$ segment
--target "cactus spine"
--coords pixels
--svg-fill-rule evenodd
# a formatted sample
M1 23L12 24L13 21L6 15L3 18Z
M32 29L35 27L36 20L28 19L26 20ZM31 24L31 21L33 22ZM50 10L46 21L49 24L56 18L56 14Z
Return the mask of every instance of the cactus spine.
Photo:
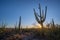
M46 18L47 9L47 5L45 8L45 13L44 13L43 9L41 13L41 7L39 3L39 7L40 15L38 15L35 10L36 9L33 9L34 11L35 18L38 23L41 24L41 25L43 29L43 24Z
M19 29L20 31L21 23L21 17L20 15L19 22Z

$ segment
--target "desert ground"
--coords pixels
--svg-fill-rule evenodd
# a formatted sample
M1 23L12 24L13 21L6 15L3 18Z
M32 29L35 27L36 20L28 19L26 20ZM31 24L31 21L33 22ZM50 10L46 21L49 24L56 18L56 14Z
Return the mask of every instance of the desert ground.
M2 30L0 27L1 31L0 32L0 40L60 40L60 28L52 29L48 28L44 28L44 30L43 30L39 28L32 28L26 29L28 28L17 30L19 29L10 28L6 28Z

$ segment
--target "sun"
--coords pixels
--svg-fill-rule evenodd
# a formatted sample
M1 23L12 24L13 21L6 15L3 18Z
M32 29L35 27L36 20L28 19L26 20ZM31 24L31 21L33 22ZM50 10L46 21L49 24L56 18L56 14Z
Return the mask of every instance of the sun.
M43 27L39 24L37 24L38 26L38 28L42 28Z

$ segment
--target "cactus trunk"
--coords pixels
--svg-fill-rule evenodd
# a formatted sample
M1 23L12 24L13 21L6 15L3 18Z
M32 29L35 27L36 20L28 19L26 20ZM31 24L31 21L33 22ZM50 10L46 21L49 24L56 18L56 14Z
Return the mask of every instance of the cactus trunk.
M43 27L43 23L41 23L42 29Z

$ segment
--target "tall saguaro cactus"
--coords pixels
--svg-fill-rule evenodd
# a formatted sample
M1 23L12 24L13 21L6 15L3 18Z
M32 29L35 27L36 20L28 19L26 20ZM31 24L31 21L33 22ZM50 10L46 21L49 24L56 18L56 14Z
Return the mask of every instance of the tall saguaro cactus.
M21 23L21 17L20 15L19 22L19 27L18 25L20 31Z
M45 8L45 11L41 10L41 7L39 3L39 7L40 15L37 14L35 10L35 8L34 10L33 8L35 17L36 21L42 26L43 29L43 24L46 18L47 9L47 5Z

